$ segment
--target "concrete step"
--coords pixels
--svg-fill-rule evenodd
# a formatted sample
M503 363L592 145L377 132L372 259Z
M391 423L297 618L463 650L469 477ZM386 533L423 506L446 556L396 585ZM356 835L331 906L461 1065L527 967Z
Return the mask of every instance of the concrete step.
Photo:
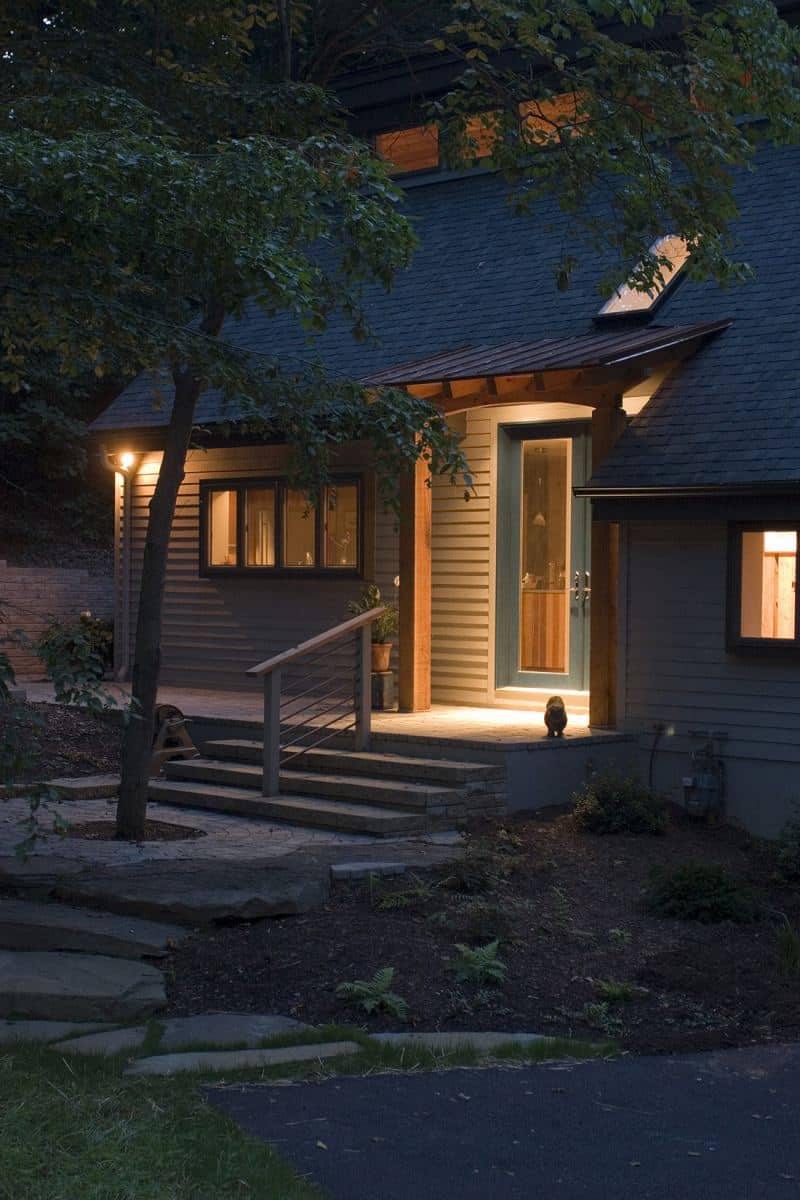
M166 804L248 816L346 832L356 832L379 836L401 836L424 831L426 827L424 814L321 798L281 796L266 798L253 790L184 780L152 780L149 787L150 799Z
M132 959L161 956L186 937L186 931L177 926L158 923L134 917L125 917L109 913L71 907L60 903L38 903L10 898L0 900L0 947L4 949L83 952Z
M498 768L491 764L389 753L351 751L327 747L321 747L305 751L293 760L291 769L300 768L339 774L391 777L429 783L441 783L452 787L489 779L497 773ZM262 742L255 740L233 739L207 741L203 747L205 755L216 760L243 762L260 766L263 752Z
M297 794L323 798L333 798L401 809L423 810L458 803L462 796L462 791L439 786L413 783L403 780L340 775L291 769L280 771L281 794ZM169 761L165 766L165 774L169 779L211 783L228 787L261 789L262 769L253 764L217 762L207 759Z

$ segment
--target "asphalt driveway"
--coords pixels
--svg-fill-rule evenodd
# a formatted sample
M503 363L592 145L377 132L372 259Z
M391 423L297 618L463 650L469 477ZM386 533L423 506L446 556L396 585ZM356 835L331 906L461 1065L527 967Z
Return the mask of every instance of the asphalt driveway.
M242 1085L208 1089L208 1099L253 1134L273 1144L280 1154L337 1200L574 1200L749 1200L800 1197L800 1046L751 1048L693 1056L625 1058L610 1062L345 1078L291 1086Z

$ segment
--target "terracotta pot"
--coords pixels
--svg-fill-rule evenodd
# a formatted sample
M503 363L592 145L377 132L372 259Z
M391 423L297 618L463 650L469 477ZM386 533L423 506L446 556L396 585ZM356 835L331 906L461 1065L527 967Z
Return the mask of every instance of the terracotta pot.
M392 647L392 643L371 643L371 668L373 672L388 672Z

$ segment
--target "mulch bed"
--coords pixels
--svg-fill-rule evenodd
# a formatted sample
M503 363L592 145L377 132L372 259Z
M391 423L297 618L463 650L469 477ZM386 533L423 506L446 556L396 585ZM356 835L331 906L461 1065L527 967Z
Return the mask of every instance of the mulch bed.
M595 1039L609 1037L637 1051L671 1052L800 1038L800 980L782 975L776 937L776 910L800 927L800 893L777 879L768 849L733 828L674 823L664 837L596 836L576 830L568 815L530 814L510 820L490 837L493 857L515 868L485 895L462 895L442 885L442 870L417 876L432 888L418 887L405 908L380 909L381 896L416 890L410 877L335 885L328 906L300 917L227 926L198 934L171 955L168 967L170 1013L182 1014L213 1010L278 1011L315 1023L353 1021L373 1030L402 1028L524 1030ZM705 925L656 917L643 909L642 896L650 868L692 861L720 863L756 888L766 916L754 924ZM410 1004L407 1025L387 1016L371 1016L335 997L337 983L370 978L383 965L396 968L393 989ZM474 986L456 984L450 967L457 942L484 943L504 931L500 954L508 969L504 985L478 994ZM634 984L633 998L604 1007L598 980Z
M197 839L206 836L205 830L156 820L147 820L145 824L145 833L142 842L166 842ZM70 824L67 829L67 836L91 841L116 841L116 825L114 821L97 820L76 824Z
M13 782L20 783L47 780L52 778L112 773L119 772L120 760L121 727L109 716L95 715L64 705L41 703L22 704L21 727L9 728L11 709L0 704L0 740L12 739L15 747L25 746L24 756L15 767Z

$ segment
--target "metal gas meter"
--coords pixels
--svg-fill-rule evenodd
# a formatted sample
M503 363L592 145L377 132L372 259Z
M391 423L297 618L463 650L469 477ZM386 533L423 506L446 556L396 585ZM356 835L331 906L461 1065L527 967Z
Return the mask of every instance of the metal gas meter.
M683 778L685 812L692 816L709 820L719 820L723 814L725 793L725 764L716 749L715 742L727 737L727 733L710 730L706 731L690 730L689 737L703 740L703 745L690 752L690 774Z

